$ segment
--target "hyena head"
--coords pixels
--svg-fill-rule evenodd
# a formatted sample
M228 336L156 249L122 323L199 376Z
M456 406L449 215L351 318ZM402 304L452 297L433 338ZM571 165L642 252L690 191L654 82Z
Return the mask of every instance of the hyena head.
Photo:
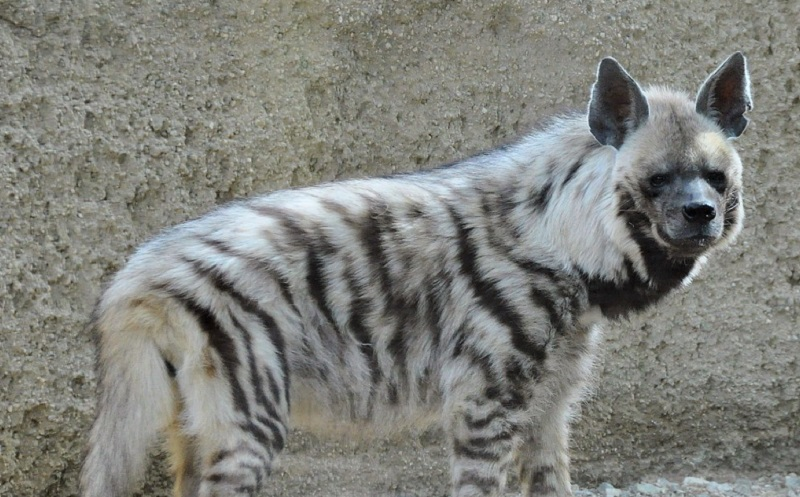
M749 79L745 57L739 52L732 55L711 74L702 85L694 103L682 94L659 88L644 91L615 60L608 58L601 61L589 108L589 125L592 133L600 143L617 148L614 176L619 211L630 227L639 231L633 236L644 236L658 244L673 258L697 257L709 249L731 240L740 230L743 213L741 198L742 162L729 141L741 135L748 123L744 113L752 108Z

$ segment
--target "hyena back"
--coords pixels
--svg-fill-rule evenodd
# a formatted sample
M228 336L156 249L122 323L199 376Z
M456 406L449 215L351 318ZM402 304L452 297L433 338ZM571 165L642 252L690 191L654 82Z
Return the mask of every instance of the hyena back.
M509 467L517 464L524 495L569 496L568 420L588 374L600 323L647 307L691 279L712 249L728 244L742 227L741 161L729 141L743 133L751 103L745 58L736 52L706 79L694 103L683 94L659 88L644 90L611 58L600 63L587 114L557 119L552 125L513 144L452 165L418 173L344 182L277 193L229 204L207 215L171 229L143 246L117 275L98 303L92 322L98 337L99 405L81 478L84 497L126 496L145 469L147 449L158 433L166 431L178 497L255 496L286 441L290 413L390 424L419 412L438 412L451 445L453 495L459 497L501 494Z

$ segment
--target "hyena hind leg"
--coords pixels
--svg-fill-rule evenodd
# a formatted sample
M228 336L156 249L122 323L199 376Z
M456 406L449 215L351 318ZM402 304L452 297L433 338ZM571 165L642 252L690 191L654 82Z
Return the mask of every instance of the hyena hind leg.
M167 451L170 457L170 468L175 481L173 492L173 497L193 497L199 494L200 478L200 463L197 452L196 441L185 433L182 420L183 406L182 402L178 401L173 419L166 431L167 437L166 441ZM176 391L176 400L180 397Z
M242 417L234 415L215 416L223 411L206 404L202 412L192 411L192 402L187 402L187 421L178 431L170 434L169 446L176 474L174 497L255 497L270 473L274 458L283 447L287 429L283 420L269 420L260 416ZM203 424L198 426L198 417Z
M184 411L177 431L171 435L169 449L177 451L172 456L176 469L175 497L255 497L270 473L274 458L283 448L287 434L285 409L275 408L263 413L257 404L244 409L241 405L231 401L237 394L232 392L231 383L220 369L230 368L209 368L207 364L190 370L179 371L177 379L184 407Z

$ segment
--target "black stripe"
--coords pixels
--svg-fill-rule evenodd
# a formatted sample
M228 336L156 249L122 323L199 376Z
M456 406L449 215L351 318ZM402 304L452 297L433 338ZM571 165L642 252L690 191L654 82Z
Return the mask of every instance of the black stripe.
M513 437L513 431L509 430L504 430L492 436L476 437L469 439L469 445L476 447L487 447L493 445L498 442L510 441Z
M237 376L236 372L239 366L239 358L234 341L225 331L211 310L203 306L192 298L180 292L165 288L170 294L174 298L183 305L188 312L194 316L203 332L207 335L209 343L219 356L225 368L232 391L234 406L238 411L249 417L250 411L246 396Z
M331 326L331 327L341 342L342 336L341 332L330 307L327 300L327 292L328 282L324 274L325 262L316 247L309 247L307 254L307 272L306 281L309 292L315 303Z
M239 428L253 435L262 447L269 447L271 446L270 442L272 441L267 435L267 433L251 419L238 423ZM282 439L279 429L275 425L265 418L261 417L258 421L263 421L263 423L275 438L273 440L278 440Z
M256 480L256 486L250 485L244 485L237 487L236 492L240 489L250 489L249 492L255 492L260 486L263 480L263 474L267 472L266 467L258 466L248 463L237 463L235 470L237 473L213 472L203 478L214 483L221 483L234 484L239 482L242 478L247 476L242 474L242 470L248 470L252 473Z
M288 239L292 244L299 248L306 247L309 243L309 237L304 229L294 219L295 214L281 208L273 206L261 205L248 205L252 210L261 215L275 219L280 225ZM269 231L269 235L278 235Z
M387 346L387 350L393 359L394 367L394 376L396 379L399 387L408 387L408 367L407 363L408 347L408 330L412 328L412 322L413 318L412 309L415 306L404 299L393 299L395 307L394 312L397 322L391 338Z
M501 459L503 455L499 455L486 448L480 448L469 445L463 444L461 442L455 441L453 448L453 453L457 456L467 459L496 462Z
M509 329L514 347L518 350L526 354L536 361L542 361L545 356L546 352L540 345L536 344L523 328L521 317L503 297L499 289L489 281L481 277L477 263L478 251L470 239L471 230L452 206L450 212L458 231L459 245L459 257L462 273L469 278L470 285L480 304L491 313L496 320Z
M397 294L393 288L385 242L397 247L392 238L397 232L392 215L387 211L387 205L373 201L361 230L360 236L361 242L365 249L371 265L378 274L380 284L384 299L386 313L394 316L396 323L392 335L387 346L387 350L392 357L395 370L392 375L395 379L389 386L389 399L392 404L399 402L399 388L407 389L409 385L408 371L407 366L408 332L416 315L418 303L409 300L405 297ZM412 264L405 261L409 268Z
M364 221L359 237L363 247L371 264L379 276L380 285L384 295L387 299L391 298L392 292L391 280L388 270L388 263L384 249L382 236L389 228L393 221L391 215L387 212L385 207L374 205L370 209Z
M389 404L394 406L398 404L399 400L398 387L394 381L390 381L387 385L387 390L388 400Z
M490 398L497 398L501 397L504 390L493 368L489 354L480 352L468 345L464 346L465 356L469 358L471 362L471 365L476 366L482 373L487 384L487 390L496 391L497 394L486 395Z
M221 254L229 257L242 259L254 265L257 269L270 275L278 284L282 296L294 311L298 317L300 314L293 297L287 277L274 268L270 262L241 252L231 247L223 241L207 237L201 237L201 241L218 251Z
M455 358L459 357L463 352L466 342L466 336L462 327L455 331L455 341L453 347L452 357Z
M237 495L241 494L250 495L255 494L255 492L259 490L259 486L249 485L241 485L234 488L233 490Z
M536 363L525 365L516 359L512 358L505 364L504 373L506 382L511 385L508 389L508 393L501 401L501 405L507 409L514 410L526 407L529 402L529 390L526 385L532 380L537 380L541 377L541 373Z
M235 454L232 451L223 449L217 452L214 456L211 461L211 467L226 459Z
M380 380L381 376L381 372L374 344L369 330L364 323L365 317L370 311L371 306L369 301L365 295L365 290L356 282L356 277L352 268L348 267L346 273L346 277L351 295L352 301L350 308L349 321L349 328L357 342L359 349L370 372L370 380L373 388L370 394L370 399L374 394L374 387Z
M464 419L465 423L470 430L477 431L487 427L495 420L504 417L505 411L497 410L493 410L481 417L476 417L469 413L466 413Z
M554 269L543 265L531 259L512 259L516 264L530 274L543 276L555 282L559 280L560 274Z
M247 354L250 384L254 387L257 402L266 407L268 403L265 398L262 385L262 378L255 363L255 357L252 345L252 339L249 332L230 311L229 316L234 326L239 330L244 342ZM280 393L276 383L271 381L272 392L273 396L276 400L280 398Z
M163 358L168 374L171 378L175 378L177 373L175 366L169 361Z
M511 388L500 400L501 406L506 409L512 411L527 409L529 402L529 396L525 389L517 388Z
M485 476L481 475L475 471L466 471L461 474L457 482L457 488L469 485L473 486L479 489L483 494L490 495L500 486L500 483L495 476Z
M558 311L554 296L550 294L545 290L538 288L535 284L531 284L529 292L529 296L534 305L539 308L543 308L547 313L549 325L559 331L563 331L567 329L562 314ZM545 360L544 355L539 360ZM543 349L541 353L545 353Z
M261 461L264 468L268 468L271 460L258 452L252 446L238 445L235 450L226 450L224 449L217 452L212 459L209 468L212 468L226 459L231 457L235 457L240 455L245 454ZM243 466L250 467L254 467L253 465L245 463ZM260 449L265 449L265 446L259 446ZM271 453L265 452L269 455Z
M294 301L293 295L292 295L288 280L285 276L280 274L276 274L276 279L279 285L279 288L283 297L289 304L294 311L296 316L300 316L300 313Z
M429 366L425 366L422 371L422 372L418 374L416 379L417 391L419 398L423 403L427 403L429 390L431 385L430 375L431 377L431 371Z
M256 415L254 419L269 429L273 436L274 447L279 451L285 447L285 437L284 433L285 427L284 423L277 421L273 422L273 420L269 418L260 415Z
M367 197L370 208L360 224L353 224L372 269L370 274L377 276L384 302L385 312L395 317L396 325L386 349L392 355L395 372L391 384L387 385L390 402L396 403L399 399L398 389L401 385L408 386L409 382L407 367L407 332L419 306L418 302L409 301L407 298L396 295L389 270L389 259L386 253L385 243L391 243L391 235L396 234L393 217L388 211L388 205ZM438 346L441 332L438 326L432 326L432 332L435 345ZM416 205L412 214L418 217L424 215L421 206ZM403 260L410 267L413 256ZM378 375L373 375L374 380L380 379ZM373 371L377 371L377 362Z
M531 198L530 203L534 210L540 211L544 211L549 203L553 193L552 189L553 185L552 180L548 180L541 188L536 195Z
M270 342L274 347L279 360L283 379L284 396L288 406L290 384L289 371L284 338L274 319L265 311L261 309L256 300L239 292L217 269L206 267L199 260L185 260L191 264L196 271L210 280L216 290L233 298L244 311L256 316L261 323L262 327L267 334Z
M394 361L401 369L405 369L406 359L407 354L406 345L404 338L404 335L399 326L397 326L390 341L387 346L387 349L394 359Z
M524 388L527 383L532 379L540 379L541 373L537 367L528 367L522 364L517 360L512 358L506 363L505 370L505 378L514 388L516 390Z
M486 353L482 353L468 345L462 343L456 343L461 349L458 354L463 354L470 359L472 365L478 368L483 374L486 384L484 395L487 399L499 402L503 408L513 411L526 408L528 401L525 389L519 388L509 388L508 384L504 383L494 370L490 357ZM454 353L454 357L458 356Z
M248 363L250 371L250 381L254 388L257 401L273 419L280 419L275 411L271 402L269 402L264 393L262 386L262 377L260 371L255 362L255 356L252 345L252 339L249 332L231 312L230 317L235 327L239 329L244 339L248 355ZM273 398L279 401L280 397L280 388L271 371L267 368L266 373L268 381Z
M583 160L581 159L571 165L570 169L569 169L568 173L562 183L562 188L566 186L575 176L578 171L583 165Z
M323 202L328 209L339 214L343 222L355 231L355 235L359 239L371 266L370 276L377 274L384 300L391 300L391 284L388 268L388 263L384 252L382 234L391 223L391 217L385 204L379 204L375 199L363 197L370 206L366 214L358 220L352 219L352 214L346 207L326 198ZM352 298L350 309L349 328L359 345L359 349L369 369L372 388L370 392L368 405L371 413L375 392L375 387L380 381L382 374L371 334L364 322L364 317L370 312L372 301L366 297L367 293L364 287L358 283L352 267L348 267L345 275ZM391 312L391 306L387 305L387 312Z
M440 294L433 289L429 284L425 300L426 305L425 314L425 319L430 335L431 333L432 347L434 350L438 350L441 342L442 327L441 326L441 316L443 312L442 298Z
M522 258L513 253L513 248L509 245L502 243L501 237L496 234L496 231L492 225L487 225L487 239L490 246L498 252L498 255L504 256L508 261L517 266L529 275L548 279L552 281L553 285L561 289L565 289L565 280L564 275L556 270L531 259ZM496 221L502 223L502 219ZM571 286L567 285L571 290Z
M494 215L502 221L505 220L520 203L517 197L519 189L516 185L508 185L497 191L492 195L484 195L482 208L487 215Z
M351 217L353 213L347 209L347 207L329 198L321 197L320 200L322 206L329 210L337 213L344 222L352 226L354 223Z

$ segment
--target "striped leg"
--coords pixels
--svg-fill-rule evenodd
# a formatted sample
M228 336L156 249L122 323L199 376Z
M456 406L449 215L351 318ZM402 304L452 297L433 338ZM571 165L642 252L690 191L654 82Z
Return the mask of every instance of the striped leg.
M286 434L284 416L272 417L254 410L244 413L231 408L231 404L223 398L229 391L215 378L200 374L186 374L182 370L179 374L180 389L184 394L186 421L181 434L172 437L171 448L183 450L183 455L172 456L179 470L176 481L176 497L255 497L269 473L274 458L283 447Z
M519 452L518 459L523 497L568 497L572 495L569 467L568 438L568 410L564 404L557 403L543 415L536 425L537 429L530 431Z
M460 497L497 496L501 494L505 486L508 467L512 461L514 449L518 444L518 437L512 424L509 420L509 412L498 403L473 402L467 404L466 408L454 415L449 426L452 449L452 462L453 496Z
M238 319L232 311L218 314L219 318L190 306L199 323L213 340L201 341L196 353L186 355L177 371L176 380L183 408L178 433L171 436L171 447L177 474L176 497L254 497L268 475L274 458L284 446L287 432L288 393L282 380L287 374L279 361L274 360L262 323L242 313ZM228 350L216 343L225 337L230 340ZM233 339L233 335L243 339L238 345ZM229 352L238 346L240 355ZM229 333L227 329L238 330L238 334Z
M185 291L168 289L182 310L173 316L173 329L185 331L172 338L183 342L174 361L177 367L175 378L183 407L178 436L173 436L173 446L178 455L173 455L177 470L177 491L184 497L255 497L269 473L273 459L284 446L287 433L286 422L289 400L289 376L282 333L273 317L259 303L234 284L216 267L188 258L205 292L193 295Z

